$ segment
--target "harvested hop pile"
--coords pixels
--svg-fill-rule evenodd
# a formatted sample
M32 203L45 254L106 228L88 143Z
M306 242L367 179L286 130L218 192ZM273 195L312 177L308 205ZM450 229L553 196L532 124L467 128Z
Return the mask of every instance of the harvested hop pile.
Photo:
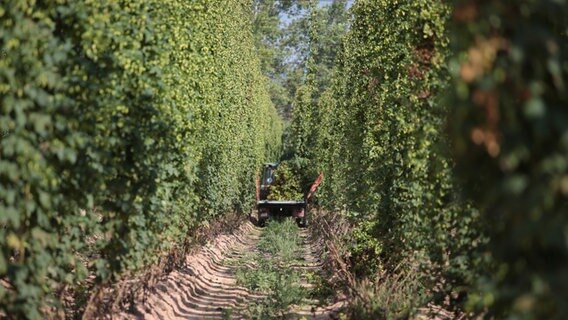
M291 167L287 163L283 162L279 166L275 173L274 178L274 183L270 186L268 195L267 196L267 200L298 200L303 199L303 195L302 190L300 185L299 176L295 174Z

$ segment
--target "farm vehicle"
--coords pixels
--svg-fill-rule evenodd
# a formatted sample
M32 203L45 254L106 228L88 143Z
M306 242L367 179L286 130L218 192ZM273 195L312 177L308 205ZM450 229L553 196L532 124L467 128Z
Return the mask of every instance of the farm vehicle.
M293 217L301 228L308 226L308 219L307 215L308 209L308 205L313 196L323 179L323 174L321 173L306 192L300 193L294 199L271 199L270 194L278 177L277 171L279 166L279 163L266 163L263 167L261 175L257 180L257 193L258 225L263 226L268 219L272 217Z

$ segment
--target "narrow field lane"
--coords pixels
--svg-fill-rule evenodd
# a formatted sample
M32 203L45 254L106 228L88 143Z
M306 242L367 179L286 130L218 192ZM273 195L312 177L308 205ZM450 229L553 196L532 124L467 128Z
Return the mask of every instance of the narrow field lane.
M185 266L172 272L151 289L145 301L139 301L131 312L121 314L119 318L125 319L251 319L251 308L270 308L272 298L265 292L246 287L239 278L259 271L258 257L267 255L259 250L259 242L263 236L264 229L254 226L251 222L247 222L231 234L222 235L200 249L196 253L187 257ZM317 298L312 297L308 298L306 293L314 289L313 278L322 270L322 263L319 259L321 252L311 239L309 229L297 230L298 248L294 260L281 272L293 272L299 276L296 283L291 284L303 289L302 302L283 307L286 311L280 316L287 319L335 319L337 311L342 305L323 306Z

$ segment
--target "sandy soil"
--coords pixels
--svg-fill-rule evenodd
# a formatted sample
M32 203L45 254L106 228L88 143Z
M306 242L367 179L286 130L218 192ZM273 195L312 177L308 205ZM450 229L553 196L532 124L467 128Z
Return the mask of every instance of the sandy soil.
M237 285L235 274L237 264L246 253L257 251L257 244L263 230L250 223L246 222L232 234L222 235L203 247L195 254L186 257L186 262L183 267L172 272L151 289L149 295L135 305L129 313L122 313L112 318L127 319L244 319L241 315L251 301L262 298ZM317 305L317 301L313 301L313 305L304 305L300 307L293 308L287 318L292 319L335 319L337 310L342 307L342 302L323 307ZM303 261L294 268L307 271L316 271L322 268L319 258L319 247L309 240L309 232L306 228L300 232L302 239ZM307 282L302 285L308 286Z

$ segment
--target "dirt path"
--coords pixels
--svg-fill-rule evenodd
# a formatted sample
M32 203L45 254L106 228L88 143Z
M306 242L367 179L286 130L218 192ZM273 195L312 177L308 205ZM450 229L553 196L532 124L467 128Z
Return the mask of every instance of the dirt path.
M196 254L188 256L184 267L172 272L152 289L146 300L138 303L132 312L120 314L119 318L124 319L245 319L242 315L251 301L257 301L264 297L252 293L237 284L235 274L238 264L242 264L250 254L258 250L257 245L263 231L248 221L232 234L219 236L212 242L201 248ZM333 319L339 304L326 307L317 307L318 301L314 300L293 308L291 313L285 318L294 319ZM319 254L317 247L310 241L308 229L299 231L302 242L303 257L300 264L293 267L306 273L321 271L321 263L318 258ZM311 286L306 279L302 279L302 286Z
M308 272L315 273L321 272L324 263L321 259L323 248L318 244L312 241L308 229L302 229L300 232L300 236L302 240L303 259L303 263L294 267L304 275L302 282L302 286L309 288L313 287L305 277ZM338 313L345 305L344 301L341 301L326 305L321 305L321 301L314 299L301 306L293 308L292 312L289 315L291 319L331 319L338 319Z

